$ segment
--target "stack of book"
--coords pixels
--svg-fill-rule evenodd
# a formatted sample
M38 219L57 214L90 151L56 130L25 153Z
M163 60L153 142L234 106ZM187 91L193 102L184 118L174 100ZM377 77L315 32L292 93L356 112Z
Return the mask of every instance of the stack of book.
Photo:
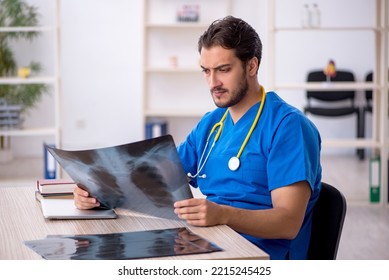
M73 199L73 190L77 185L70 179L37 179L37 189L35 192L36 199L39 201L44 198L62 198L60 199L66 198Z

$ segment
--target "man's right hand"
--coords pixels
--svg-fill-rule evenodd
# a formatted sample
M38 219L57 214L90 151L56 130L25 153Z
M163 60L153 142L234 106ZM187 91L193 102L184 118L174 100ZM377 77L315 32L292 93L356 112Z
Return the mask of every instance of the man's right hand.
M95 197L90 197L88 192L83 189L79 187L77 187L73 190L75 206L79 209L84 209L82 210L88 209L90 209L101 206L100 205L100 204Z

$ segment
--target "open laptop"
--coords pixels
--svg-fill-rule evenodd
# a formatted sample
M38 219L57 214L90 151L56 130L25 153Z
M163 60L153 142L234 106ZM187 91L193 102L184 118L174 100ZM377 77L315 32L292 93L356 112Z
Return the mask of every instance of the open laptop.
M41 207L43 216L48 219L112 219L118 217L114 210L110 209L99 209L81 210L75 207L73 199L41 199Z

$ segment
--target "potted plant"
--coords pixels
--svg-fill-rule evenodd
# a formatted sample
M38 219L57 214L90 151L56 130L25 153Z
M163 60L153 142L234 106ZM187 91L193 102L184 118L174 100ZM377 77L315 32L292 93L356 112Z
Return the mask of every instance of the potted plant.
M21 114L25 113L36 105L41 99L42 95L48 91L48 86L45 84L0 84L0 129L18 128L21 124ZM11 43L20 40L27 40L31 41L39 36L39 32L29 31L16 31L14 32L6 31L0 33L0 78L19 77L28 79L30 75L38 74L41 70L41 65L33 60L28 66L18 66L17 62L11 47ZM0 28L9 27L32 27L38 25L38 19L39 15L36 7L28 4L21 0L0 0ZM9 144L5 136L0 136L0 151L9 149Z

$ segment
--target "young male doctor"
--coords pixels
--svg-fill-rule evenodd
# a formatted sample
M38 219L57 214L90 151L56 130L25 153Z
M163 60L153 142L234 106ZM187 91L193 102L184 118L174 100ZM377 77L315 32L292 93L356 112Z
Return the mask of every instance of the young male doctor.
M200 65L210 89L213 100L218 108L206 114L183 142L177 148L184 168L194 187L198 187L207 198L195 198L174 202L175 213L191 225L200 226L227 225L269 254L271 259L306 259L310 239L312 211L321 189L321 171L320 158L321 140L317 128L299 110L286 103L275 92L268 92L258 83L257 74L262 55L262 43L256 31L247 23L241 19L230 16L213 22L199 39ZM74 190L76 207L86 209L98 206L99 202L79 187Z

